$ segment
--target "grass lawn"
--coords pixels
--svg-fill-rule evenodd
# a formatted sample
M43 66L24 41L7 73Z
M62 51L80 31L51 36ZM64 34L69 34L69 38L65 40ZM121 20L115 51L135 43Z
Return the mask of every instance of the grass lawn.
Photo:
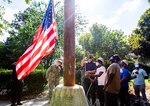
M146 79L145 82L146 86L150 89L150 78L148 79ZM133 80L130 80L129 85L131 87L133 87Z

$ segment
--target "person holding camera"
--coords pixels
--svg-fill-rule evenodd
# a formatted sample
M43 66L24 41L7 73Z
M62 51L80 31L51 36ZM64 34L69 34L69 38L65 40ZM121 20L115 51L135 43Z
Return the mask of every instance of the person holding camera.
M140 92L141 92L144 105L146 102L147 104L147 98L145 92L145 79L149 78L148 77L148 76L145 70L141 68L140 67L139 63L136 63L135 66L135 68L132 73L131 76L134 80L133 87L134 87L134 91L136 96L135 104L141 103L140 102Z

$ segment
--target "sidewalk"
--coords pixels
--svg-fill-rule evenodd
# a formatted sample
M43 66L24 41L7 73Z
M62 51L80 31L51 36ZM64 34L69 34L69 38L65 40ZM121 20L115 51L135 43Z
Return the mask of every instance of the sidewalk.
M24 100L20 102L24 104L20 106L48 106L48 98L46 96L44 97L40 98L42 97L28 100ZM0 106L10 106L11 105L10 101L6 100L8 101L0 100Z
M24 100L20 102L24 104L21 106L48 106L48 99L47 95L43 95L45 96L41 96L34 99ZM0 106L10 106L10 101L6 100L0 100ZM147 96L150 101L150 89L146 91ZM100 105L98 99L95 104L97 105L95 106L99 106Z

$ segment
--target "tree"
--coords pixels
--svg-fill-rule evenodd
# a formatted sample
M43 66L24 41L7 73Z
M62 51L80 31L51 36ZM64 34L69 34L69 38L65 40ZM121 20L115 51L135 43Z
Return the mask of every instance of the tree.
M33 2L30 7L26 9L23 13L19 12L18 14L15 14L15 20L13 20L11 24L13 27L13 29L9 31L10 36L6 41L3 48L1 48L3 52L3 49L7 50L6 53L7 53L4 57L6 58L2 61L6 61L11 60L10 63L6 62L6 66L7 64L8 66L13 62L15 61L21 56L31 43L32 40L35 34L35 33L39 26L43 17L46 8L46 4L44 3L39 3ZM3 67L3 64L2 65Z
M145 60L149 60L150 58L150 53L149 55L150 49L150 7L149 10L148 8L144 14L143 14L138 22L138 26L137 27L132 33L129 39L129 41L132 47L132 51L133 50L135 54L140 55L142 59L143 58Z
M8 21L4 19L3 15L5 14L5 10L4 6L1 6L0 4L0 34L1 36L4 35L4 31L9 31L7 30L11 27ZM9 0L2 0L5 2L11 3L11 1Z
M33 0L26 0L24 1L28 4L31 4L29 3Z
M112 55L117 53L118 55L119 53L120 57L125 58L125 57L128 53L129 51L129 47L126 41L127 38L122 31L114 30L108 30L108 28L106 26L102 25L95 23L97 24L93 24L93 25L90 29L90 33L87 33L83 35L79 38L79 44L83 47L81 48L85 49L86 53L91 53L96 57L94 58L99 58L97 57L101 56L105 59L108 60Z
M15 14L15 18L12 22L11 24L13 27L13 29L9 31L10 36L6 41L3 46L0 50L1 51L0 54L2 53L4 54L2 58L4 58L3 62L4 63L0 62L0 66L4 66L4 65L6 62L6 66L15 61L22 55L29 46L30 45L35 34L43 18L44 14L46 10L47 5L45 3L41 2L41 3L40 3L35 2L31 3L30 7L25 10L24 12L20 12L17 14ZM54 60L55 59L60 58L63 54L63 33L64 29L63 22L64 24L63 13L63 8L62 4L58 4L60 5L55 5L53 6L57 6L56 20L57 24L59 38L57 42L55 50L52 54L48 56L43 58L41 62L42 66L43 66L46 68L51 65L51 64ZM81 30L79 29L82 28L82 24L77 21L82 21L79 15L78 17L76 21L76 26L78 29L76 30ZM9 63L4 61L8 61L8 59L10 60Z

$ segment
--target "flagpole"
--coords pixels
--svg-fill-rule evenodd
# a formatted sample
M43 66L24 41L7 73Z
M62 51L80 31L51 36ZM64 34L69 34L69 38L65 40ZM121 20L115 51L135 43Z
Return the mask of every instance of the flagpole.
M75 0L65 0L64 5L64 40L64 74L63 78L64 80L64 84L62 85L63 84L58 85L55 89L55 91L50 102L50 106L89 106L86 98L85 93L82 86L75 84L75 21Z
M65 19L64 26L64 86L74 86L75 84L75 21L74 23L75 19L75 0L65 0L64 3L64 21Z
M52 6L54 14L54 20L55 18L56 19L56 15L54 7L54 0L52 0L53 4L52 2ZM56 40L58 40L58 31L57 24L56 20L55 20L56 26L56 32L57 36L56 34Z

